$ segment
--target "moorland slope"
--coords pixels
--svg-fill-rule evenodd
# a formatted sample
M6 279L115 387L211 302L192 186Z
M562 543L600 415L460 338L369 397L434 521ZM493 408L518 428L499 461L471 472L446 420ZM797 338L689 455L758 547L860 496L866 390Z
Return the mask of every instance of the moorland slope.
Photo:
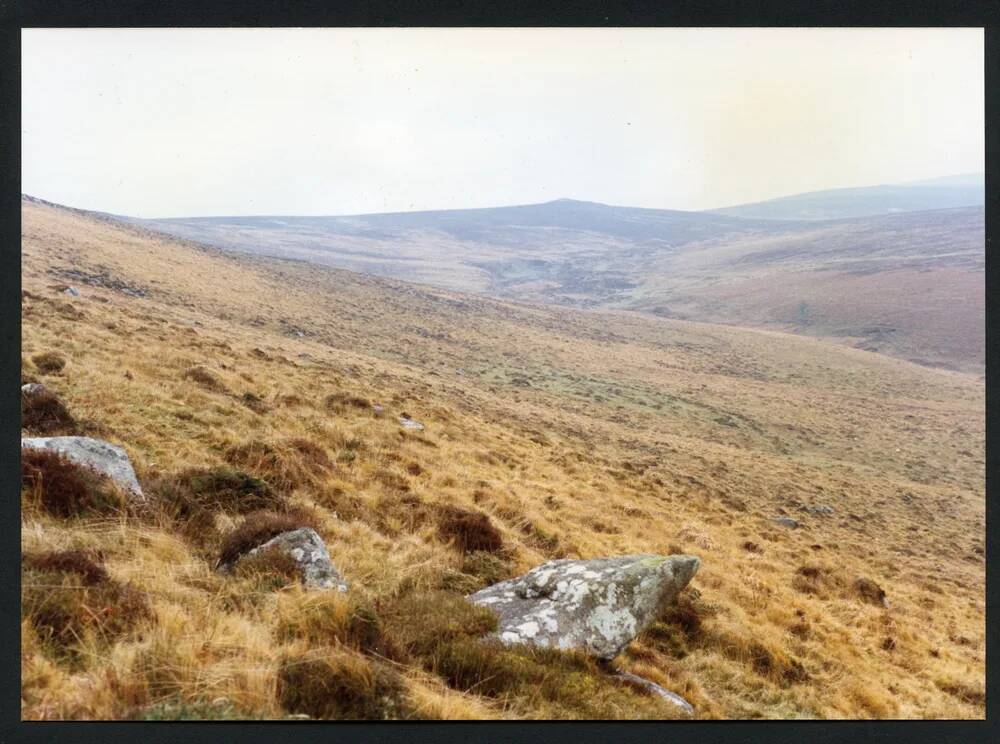
M683 695L703 718L984 717L984 389L980 379L796 335L653 317L639 313L519 304L289 260L231 253L29 199L22 203L22 381L41 381L70 413L47 433L86 433L125 446L154 509L59 514L22 492L22 549L35 558L22 575L22 714L26 719L329 716L460 718L670 717L670 707L607 680L587 661L567 655L488 654L452 635L470 631L461 595L554 558L680 552L699 555L703 565L679 605L626 648L620 665ZM213 570L221 545L252 518L204 486L235 470L277 506L313 523L352 589L344 596L304 591L272 567L226 577ZM65 578L52 593L53 569L36 556L77 549L104 565L116 602ZM502 544L497 550L469 550L453 527L454 508L486 516ZM52 643L53 617L85 632ZM889 604L872 600L860 578L884 588ZM401 427L403 413L425 424L422 432ZM798 520L794 530L772 521L780 515ZM128 619L107 608L134 608Z

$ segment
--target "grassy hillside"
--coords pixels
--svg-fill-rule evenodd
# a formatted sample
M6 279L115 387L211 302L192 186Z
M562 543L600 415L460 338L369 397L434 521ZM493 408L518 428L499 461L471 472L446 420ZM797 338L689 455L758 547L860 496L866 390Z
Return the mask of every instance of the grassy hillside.
M972 202L933 196L941 190L968 187L947 185L898 187L925 193L919 211L818 221L759 220L717 213L624 208L569 200L517 207L332 217L232 217L136 221L167 233L233 250L294 259L503 298L593 308L629 308L678 318L772 329L816 336L928 365L981 374L984 367L984 207L930 208Z
M768 236L731 237L704 242L685 252L654 259L646 268L647 283L627 302L628 306L677 317L769 327L838 341L923 364L983 374L985 358L985 254L984 211L980 208L929 211L854 220L838 220Z
M715 214L758 219L820 220L885 215L896 213L983 205L985 201L984 174L967 174L910 183L824 190L799 194L712 210Z
M465 637L483 622L462 605L461 595L554 557L592 557L637 552L688 552L702 557L702 568L679 605L626 649L621 665L687 697L702 718L984 717L984 390L978 379L797 336L614 312L520 305L290 261L218 252L50 205L23 203L23 377L43 381L74 418L60 425L124 445L154 506L149 511L101 510L65 515L22 492L23 603L22 714L27 719L327 716L459 718L670 717L673 709L610 680L584 658L490 650ZM222 503L209 474L242 471L260 500L315 524L352 589L346 597L307 594L270 565L225 578L212 570L220 548L233 530L261 518ZM469 550L450 515L453 506L486 515L501 537L499 551ZM79 549L110 578L87 588L80 570L58 573L44 554ZM403 431L396 418L404 412L427 425L422 432ZM860 578L884 588L890 605L878 604ZM801 520L797 530L773 523L778 514ZM53 640L54 617L72 632ZM828 516L803 510L819 504L834 507ZM67 283L81 290L79 299L60 292Z

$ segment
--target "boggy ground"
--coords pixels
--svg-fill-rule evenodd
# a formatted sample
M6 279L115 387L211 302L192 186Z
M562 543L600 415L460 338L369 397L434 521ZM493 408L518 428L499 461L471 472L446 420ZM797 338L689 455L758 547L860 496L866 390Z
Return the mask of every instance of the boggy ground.
M54 433L85 433L125 445L154 507L142 513L106 501L65 514L41 501L32 480L23 492L22 714L25 718L412 717L446 718L671 717L671 707L611 681L583 657L490 648L474 639L490 622L461 601L461 595L554 558L682 552L700 555L703 566L681 601L626 650L620 665L684 695L704 718L984 717L984 392L981 380L795 336L636 316L511 304L291 262L227 255L48 205L23 204L22 375L44 383L66 409L30 419ZM352 589L345 597L303 592L278 561L260 561L229 578L212 570L221 549L277 518L315 525ZM404 413L427 425L425 431L404 431L396 418ZM796 530L769 521L780 514L800 520ZM834 507L827 516L803 510L820 504ZM81 290L77 299L59 291L67 282Z

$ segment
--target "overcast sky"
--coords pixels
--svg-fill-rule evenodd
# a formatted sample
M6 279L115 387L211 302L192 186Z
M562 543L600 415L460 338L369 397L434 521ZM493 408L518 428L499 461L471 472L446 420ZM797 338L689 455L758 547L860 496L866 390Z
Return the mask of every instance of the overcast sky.
M22 68L23 192L73 206L136 216L337 214L523 204L565 197L632 206L698 210L825 188L903 181L984 170L983 33L979 29L849 30L552 29L54 30L24 30Z

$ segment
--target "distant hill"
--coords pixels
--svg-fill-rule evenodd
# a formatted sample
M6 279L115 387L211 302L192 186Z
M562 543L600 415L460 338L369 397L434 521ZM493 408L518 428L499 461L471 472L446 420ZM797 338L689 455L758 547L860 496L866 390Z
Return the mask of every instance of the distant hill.
M519 300L593 308L637 309L663 316L785 330L827 338L930 365L981 373L984 357L984 208L979 205L827 220L756 219L724 213L629 208L563 199L541 204L492 208L324 217L260 216L130 220L133 224L226 249L298 260L451 289ZM842 204L905 204L891 194L907 194L907 206L948 204L975 190L967 177L952 177L925 184L840 190L788 198L820 205L824 194L847 194Z
M985 201L984 174L965 174L900 184L826 190L804 193L758 202L732 206L710 211L715 214L747 218L775 220L816 220L883 215L895 213L983 205Z
M355 237L391 239L410 231L433 230L460 240L509 240L512 232L520 243L534 231L572 230L632 241L651 240L673 242L688 242L730 231L743 231L749 228L768 229L766 222L703 212L622 207L569 199L561 199L538 204L485 208L387 213L344 216L266 216L171 218L131 221L158 225L179 233L186 232L194 236L203 232L234 231L248 229L275 232L305 231Z

